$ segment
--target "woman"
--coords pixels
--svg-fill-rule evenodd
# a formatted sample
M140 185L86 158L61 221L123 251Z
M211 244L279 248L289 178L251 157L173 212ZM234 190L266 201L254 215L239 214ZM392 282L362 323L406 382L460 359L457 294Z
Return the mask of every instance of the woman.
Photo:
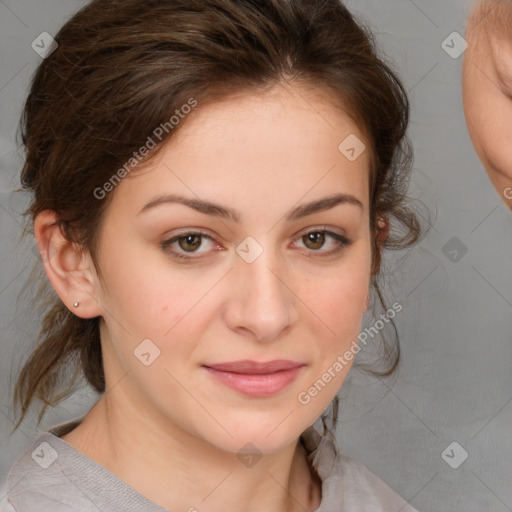
M20 181L35 196L28 213L48 280L58 297L46 308L40 343L22 371L15 391L20 423L36 396L51 406L72 392L81 373L101 397L85 416L41 434L12 467L8 479L9 505L18 511L229 511L415 511L363 465L341 453L322 413L333 402L333 428L336 423L338 391L352 365L371 286L382 301L377 283L382 249L412 245L419 237L418 222L404 201L411 154L407 141L408 101L399 79L377 56L370 36L338 1L132 0L95 0L82 9L56 34L56 48L37 69L23 115L23 141L28 154ZM383 347L387 367L373 372L389 375L399 362L397 344ZM312 425L321 417L325 429L321 434Z

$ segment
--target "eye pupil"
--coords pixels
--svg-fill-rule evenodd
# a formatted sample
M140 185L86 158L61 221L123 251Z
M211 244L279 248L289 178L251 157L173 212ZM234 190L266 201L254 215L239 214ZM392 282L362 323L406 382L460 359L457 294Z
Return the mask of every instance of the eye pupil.
M304 236L303 238L306 246L313 249L317 249L322 247L325 241L325 237L324 233L318 232L314 232L316 233L310 233ZM313 246L308 245L309 242L312 242Z
M200 235L192 234L179 238L179 244L182 249L186 251L190 249L192 250L187 252L191 252L197 249L200 245L201 244ZM193 244L193 239L197 240L195 244ZM191 244L189 245L184 245L183 240L187 244Z

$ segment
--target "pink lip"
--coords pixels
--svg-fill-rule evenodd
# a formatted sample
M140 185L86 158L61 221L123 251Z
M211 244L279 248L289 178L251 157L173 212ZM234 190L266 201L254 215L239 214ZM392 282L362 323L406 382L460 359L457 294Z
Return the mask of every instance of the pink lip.
M269 396L277 393L289 385L295 380L304 364L292 361L282 360L277 360L261 363L245 360L241 361L204 366L212 377L231 388L244 394L250 396L258 397Z

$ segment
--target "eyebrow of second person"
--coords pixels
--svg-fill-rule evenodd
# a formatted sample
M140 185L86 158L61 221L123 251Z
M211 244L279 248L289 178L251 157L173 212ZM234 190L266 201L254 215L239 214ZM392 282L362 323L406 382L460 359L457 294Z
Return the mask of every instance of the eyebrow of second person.
M175 194L169 194L156 197L147 204L138 212L137 216L155 207L163 204L174 203L183 204L201 213L231 220L238 223L241 217L240 213L233 209L208 201L186 197ZM330 209L340 204L348 204L357 206L364 210L362 202L354 196L349 194L336 194L301 205L287 212L286 219L288 221L296 220L312 214Z

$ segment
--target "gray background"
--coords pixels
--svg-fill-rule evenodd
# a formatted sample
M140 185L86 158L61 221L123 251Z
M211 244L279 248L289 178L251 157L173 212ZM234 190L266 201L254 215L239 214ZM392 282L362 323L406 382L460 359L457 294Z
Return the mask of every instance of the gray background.
M405 306L396 318L401 337L402 361L395 378L386 380L367 377L354 370L342 389L341 420L338 436L343 450L361 461L420 511L512 511L512 444L509 433L512 422L512 269L512 216L488 180L470 142L465 125L460 92L461 57L454 59L442 49L442 43L454 30L462 34L470 0L350 0L347 5L375 30L383 52L399 71L410 94L412 109L410 135L415 147L415 170L410 194L422 200L430 211L434 224L427 238L411 251L391 254L385 258L390 304L397 300ZM10 395L16 372L31 350L38 327L37 314L29 309L27 299L19 295L36 258L32 241L18 242L22 210L27 200L14 193L21 162L14 139L20 110L31 75L41 58L31 49L31 43L43 30L52 34L85 2L66 0L0 0L0 249L2 261L0 268L1 341L0 352L0 480L4 479L11 464L39 431L84 413L95 398L83 390L51 412L37 429L34 416L27 419L21 429L10 435L13 425ZM453 442L460 444L450 454L452 464L458 461L464 448L469 457L455 470L440 455ZM366 316L366 327L374 322ZM454 246L459 254L448 253Z

